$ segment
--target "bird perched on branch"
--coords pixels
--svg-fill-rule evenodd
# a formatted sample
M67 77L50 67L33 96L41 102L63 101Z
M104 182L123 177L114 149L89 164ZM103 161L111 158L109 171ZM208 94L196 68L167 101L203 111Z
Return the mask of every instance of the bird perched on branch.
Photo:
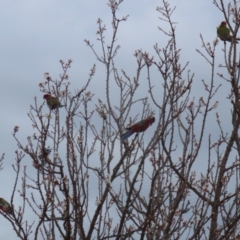
M150 117L152 118L148 118L144 120L138 122L130 127L126 128L128 131L121 136L121 139L124 140L125 140L133 134L136 133L143 132L151 125L155 122L155 117Z
M238 40L240 40L239 38L232 38L234 37L230 35L230 29L225 25L227 25L225 21L223 21L217 29L217 34L220 39L225 42L225 41L232 42L232 41L238 43Z
M66 105L62 105L57 97L54 97L49 94L45 94L43 97L43 99L45 99L49 108L52 110L57 108L65 106Z
M11 205L6 201L2 198L0 198L0 210L1 210L6 213L12 213L13 211L13 209Z

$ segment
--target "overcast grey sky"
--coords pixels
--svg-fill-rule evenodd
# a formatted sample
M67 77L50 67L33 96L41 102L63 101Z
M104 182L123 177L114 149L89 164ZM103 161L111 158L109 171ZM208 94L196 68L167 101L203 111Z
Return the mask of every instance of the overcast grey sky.
M14 152L17 148L16 143L11 134L15 125L21 126L18 136L25 143L27 135L32 135L31 123L27 116L30 104L34 103L34 95L38 98L39 103L43 103L42 94L39 90L38 84L44 80L43 72L49 72L55 80L61 72L60 59L66 61L71 58L73 62L69 74L72 90L81 88L88 77L89 71L93 64L97 63L97 71L90 89L95 93L103 84L104 73L101 66L83 40L88 38L98 50L99 45L96 40L97 20L99 16L107 26L106 42L111 33L111 14L106 0L43 0L39 1L33 0L14 0L8 1L0 0L0 27L1 31L0 46L0 76L1 82L0 93L1 99L0 154L6 152L6 157L0 183L1 197L9 199L15 176L11 166L14 162ZM178 47L182 49L182 63L190 61L189 68L195 75L194 91L199 94L202 79L210 79L210 68L194 49L203 49L199 35L201 33L206 41L212 43L216 37L216 28L223 19L222 15L211 1L171 0L171 6L177 6L172 18L177 23L177 39ZM120 9L118 16L129 15L129 19L121 25L118 35L118 42L121 46L118 58L118 64L132 77L135 73L135 59L133 55L137 48L154 54L153 46L156 42L163 48L168 40L158 29L159 24L164 27L164 23L157 18L160 16L155 7L163 5L160 0L125 0ZM12 231L12 227L4 218L0 216L0 239L8 239ZM223 44L221 41L217 47L217 61L222 61L223 54L221 50ZM225 95L219 106L224 106ZM219 92L224 94L223 89Z

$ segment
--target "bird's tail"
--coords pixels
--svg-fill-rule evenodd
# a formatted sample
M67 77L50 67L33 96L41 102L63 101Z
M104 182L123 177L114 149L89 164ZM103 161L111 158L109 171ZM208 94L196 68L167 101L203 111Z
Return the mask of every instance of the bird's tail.
M240 39L240 38L233 38L233 36L229 36L227 40L225 41L236 43L238 44L238 42Z
M129 130L121 136L122 141L123 140L127 140L126 139L131 136L131 130Z

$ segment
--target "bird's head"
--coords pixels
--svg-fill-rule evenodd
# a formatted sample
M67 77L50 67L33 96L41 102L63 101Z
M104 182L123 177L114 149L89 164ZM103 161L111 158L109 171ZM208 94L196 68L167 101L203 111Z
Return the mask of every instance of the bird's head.
M224 21L222 21L220 26L226 26L226 22Z
M150 118L149 119L151 126L155 121L155 117L152 117Z
M43 99L47 99L46 100L50 98L52 96L49 94L45 94L43 97Z

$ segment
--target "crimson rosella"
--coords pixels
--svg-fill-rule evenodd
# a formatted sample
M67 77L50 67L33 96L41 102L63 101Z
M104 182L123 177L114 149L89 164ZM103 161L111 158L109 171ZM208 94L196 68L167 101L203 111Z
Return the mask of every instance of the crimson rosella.
M224 20L217 29L217 34L220 39L225 42L225 41L232 42L232 41L238 43L239 38L234 39L233 36L230 35L230 29L226 26L226 22Z
M57 97L54 97L49 94L45 94L43 97L46 101L48 106L51 110L61 107L65 106L66 105L62 105Z
M9 203L2 198L0 198L0 210L1 210L6 213L12 213L13 209Z
M155 117L150 117L152 118L148 118L144 120L138 122L130 127L126 128L128 131L122 135L121 139L124 140L125 140L133 134L136 133L142 132L144 131L151 125L155 122Z

